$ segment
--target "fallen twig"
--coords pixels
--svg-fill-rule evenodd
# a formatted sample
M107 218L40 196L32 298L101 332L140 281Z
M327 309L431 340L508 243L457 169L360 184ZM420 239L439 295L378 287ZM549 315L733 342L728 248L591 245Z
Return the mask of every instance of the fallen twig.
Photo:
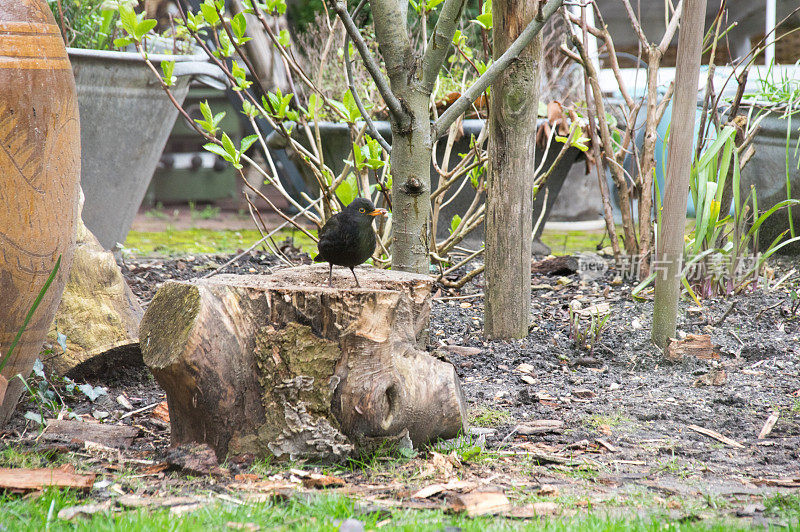
M158 406L162 402L158 402L138 409L127 413L120 416L120 419L124 419L133 415L146 411L146 410L154 408Z
M744 448L744 445L741 444L732 439L725 436L715 431L695 425L688 425L688 428L694 431L717 440L730 446L738 448Z

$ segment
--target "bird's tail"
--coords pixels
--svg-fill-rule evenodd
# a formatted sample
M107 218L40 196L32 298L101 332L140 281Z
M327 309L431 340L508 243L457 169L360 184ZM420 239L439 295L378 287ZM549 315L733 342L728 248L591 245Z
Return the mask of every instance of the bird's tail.
M319 254L313 258L313 262L323 262L326 260L321 257L321 254Z

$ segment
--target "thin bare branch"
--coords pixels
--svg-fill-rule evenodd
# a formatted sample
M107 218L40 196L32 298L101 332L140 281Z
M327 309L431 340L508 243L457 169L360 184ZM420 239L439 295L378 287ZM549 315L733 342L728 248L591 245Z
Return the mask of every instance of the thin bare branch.
M683 0L680 0L675 10L663 37L658 47L658 48L662 55L666 52L678 28L683 6Z
M453 37L457 28L467 0L445 0L438 19L427 45L422 61L422 85L426 90L431 91L451 46Z
M370 136L376 140L387 154L391 154L391 147L377 130L367 111L364 107L355 85L349 51L349 42L350 38L347 34L344 44L344 56L348 85L350 92L361 115L365 122L367 130Z
M467 110L470 106L495 80L501 74L515 61L518 56L541 30L549 19L563 4L564 0L549 0L542 10L542 17L532 20L515 41L508 48L485 72L468 90L441 115L434 125L432 137L436 140L445 133L453 122Z
M645 48L649 48L650 43L644 33L638 18L634 12L629 0L622 0L624 6L629 19L631 23L632 27L638 38L641 44Z
M345 1L337 1L334 5L335 9L345 28L349 36L353 41L356 48L361 56L368 71L394 119L399 124L404 124L410 121L408 114L402 107L402 104L392 91L388 80L381 70L376 60L370 51L363 37L356 26L347 9Z

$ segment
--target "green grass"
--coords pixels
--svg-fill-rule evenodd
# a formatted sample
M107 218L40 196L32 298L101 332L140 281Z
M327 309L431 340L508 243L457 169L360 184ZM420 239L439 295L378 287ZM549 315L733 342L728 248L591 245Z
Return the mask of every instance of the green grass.
M347 498L322 494L305 499L293 498L286 502L249 504L238 504L220 501L179 517L171 515L167 509L149 510L144 509L97 513L89 518L68 522L57 519L57 513L63 508L89 502L68 491L47 490L39 498L25 499L17 496L0 495L0 521L5 529L17 532L50 530L106 531L123 530L127 532L168 530L179 531L232 530L231 523L256 525L266 530L336 531L342 520L353 517L362 521L368 531L382 522L382 530L418 532L436 531L448 526L457 527L466 532L515 530L548 531L645 531L746 530L745 523L714 521L670 521L663 512L647 518L638 518L632 515L623 517L605 517L599 513L569 517L553 517L527 521L488 516L471 519L461 515L447 514L439 510L420 511L393 509L390 514L363 513L356 502Z
M157 232L130 231L124 246L137 256L153 256L170 257L193 254L230 254L249 247L262 236L254 229L232 230L216 230L195 228L183 230L177 230L168 226L166 230ZM604 235L602 231L575 231L565 232L545 231L542 236L543 242L550 246L553 254L569 254L581 251L596 251L596 247ZM293 240L295 246L310 254L316 254L316 244L308 237L299 231L287 229L275 234L274 241L280 242L288 238ZM193 210L192 219L205 219L215 217L218 213L211 208L207 207L200 210ZM146 216L153 218L169 218L162 210L150 210Z
M596 414L586 417L583 421L592 428L597 429L604 425L610 428L620 427L625 424L631 422L631 419L623 415L621 411L617 411L610 414Z
M594 231L560 231L544 230L541 237L542 242L551 248L551 253L555 255L560 255L571 254L582 251L597 252L597 246L603 239L605 232L604 230ZM610 246L609 240L606 237L603 242L603 246Z
M469 421L471 425L482 427L493 427L508 424L513 422L513 417L507 412L493 409L486 407L481 407L470 413Z
M193 254L230 254L247 248L260 239L261 235L255 230L223 230L219 231L195 228L184 230L177 230L169 228L164 231L158 232L150 232L130 231L124 245L136 256L165 256L169 257ZM276 234L273 238L276 242L280 242L288 238L293 240L294 244L307 252L316 251L316 246L310 238L298 231L292 231L287 229Z
M8 446L0 450L0 467L11 468L32 468L53 467L65 462L63 455L58 453L34 452L27 452L12 446Z
M775 515L785 517L792 517L797 518L800 514L800 494L779 493L773 496L765 498L764 503L766 509L765 512L768 515Z

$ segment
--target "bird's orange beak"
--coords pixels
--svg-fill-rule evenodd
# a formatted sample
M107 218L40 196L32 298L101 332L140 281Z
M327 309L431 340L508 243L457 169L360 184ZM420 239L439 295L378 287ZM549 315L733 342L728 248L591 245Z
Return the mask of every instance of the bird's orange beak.
M387 214L387 210L382 208L376 208L376 209L368 213L367 214L374 217Z

